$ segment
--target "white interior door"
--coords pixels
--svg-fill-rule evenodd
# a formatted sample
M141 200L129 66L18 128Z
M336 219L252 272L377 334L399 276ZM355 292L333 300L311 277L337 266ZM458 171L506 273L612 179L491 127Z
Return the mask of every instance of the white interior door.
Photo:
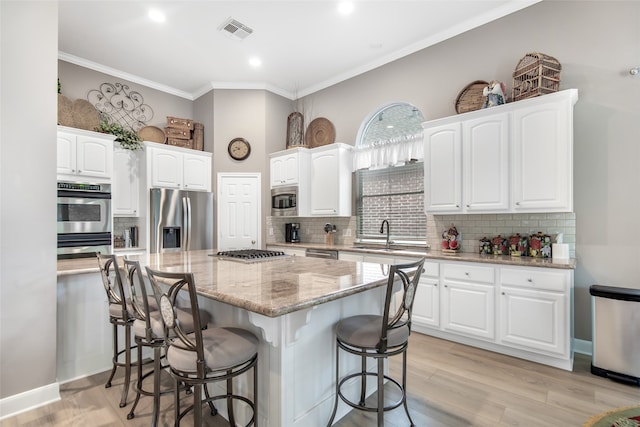
M217 242L218 250L228 250L252 248L261 248L261 216L260 201L261 173L217 173L218 198L217 211L217 223L218 237Z

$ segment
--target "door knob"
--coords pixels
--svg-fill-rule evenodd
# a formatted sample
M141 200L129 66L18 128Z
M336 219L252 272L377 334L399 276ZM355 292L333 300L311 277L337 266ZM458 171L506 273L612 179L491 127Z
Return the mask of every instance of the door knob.
M255 242L257 241L253 240L251 241L252 245L255 245L257 243Z

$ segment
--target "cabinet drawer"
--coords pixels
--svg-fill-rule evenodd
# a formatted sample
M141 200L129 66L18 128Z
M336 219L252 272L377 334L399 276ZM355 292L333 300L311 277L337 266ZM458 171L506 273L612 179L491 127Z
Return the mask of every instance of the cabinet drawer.
M424 270L422 274L422 276L434 277L438 277L439 275L439 263L426 261L424 264Z
M495 270L491 267L480 266L465 264L443 264L443 275L445 279L466 281L470 281L493 284L495 280Z
M527 288L562 292L566 291L570 281L570 273L563 271L554 271L535 269L513 269L501 268L501 284L503 285Z

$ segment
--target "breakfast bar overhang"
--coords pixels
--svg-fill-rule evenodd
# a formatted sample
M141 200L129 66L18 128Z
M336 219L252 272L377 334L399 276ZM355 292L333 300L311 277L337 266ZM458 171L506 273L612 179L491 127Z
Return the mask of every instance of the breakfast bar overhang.
M211 250L199 251L142 255L132 258L153 269L172 272L190 272L194 274L200 307L210 312L216 325L242 327L250 330L261 338L259 357L258 425L271 427L312 426L326 425L331 413L335 390L335 345L334 324L344 317L360 314L380 314L384 304L384 286L387 282L387 268L382 264L318 259L290 256L254 262L241 262L213 257ZM359 369L359 358L341 358L340 366L345 373ZM247 393L253 386L245 379L235 387L242 393ZM351 408L341 403L335 420L345 415ZM225 405L219 405L220 412L226 417ZM372 383L368 395L374 390Z

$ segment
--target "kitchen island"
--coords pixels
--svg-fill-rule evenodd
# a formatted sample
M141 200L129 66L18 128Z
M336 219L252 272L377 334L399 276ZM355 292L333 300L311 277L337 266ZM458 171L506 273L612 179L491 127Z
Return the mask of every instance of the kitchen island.
M190 272L194 274L200 306L210 312L216 325L242 327L250 330L260 337L259 366L258 425L275 427L325 425L330 415L334 397L335 353L334 325L340 319L351 315L381 313L384 301L384 286L388 269L374 263L313 259L293 256L250 263L221 259L210 256L214 251L207 250L178 253L141 255L129 257L150 268L173 272ZM357 370L360 360L351 356L351 360L341 361L341 367L346 372ZM244 376L237 388L243 393L251 392L250 376ZM336 420L345 415L350 407L340 404ZM222 413L226 416L224 405L219 405Z

